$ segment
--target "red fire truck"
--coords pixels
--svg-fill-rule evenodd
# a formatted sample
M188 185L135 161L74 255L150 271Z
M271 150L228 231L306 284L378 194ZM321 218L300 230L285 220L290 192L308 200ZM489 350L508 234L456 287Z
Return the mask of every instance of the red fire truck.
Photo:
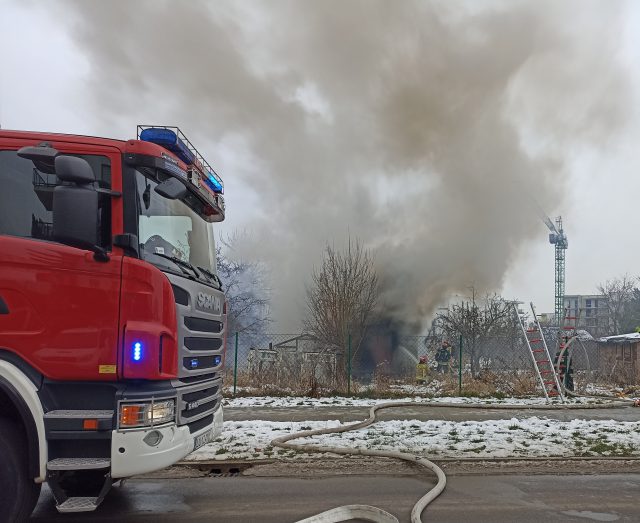
M60 512L93 511L100 503L114 481L167 467L218 436L222 427L221 376L226 340L224 295L216 270L213 224L225 218L222 180L177 127L138 126L137 139L127 141L70 135L0 130L0 513L5 521L22 521L35 507L43 481L48 483Z

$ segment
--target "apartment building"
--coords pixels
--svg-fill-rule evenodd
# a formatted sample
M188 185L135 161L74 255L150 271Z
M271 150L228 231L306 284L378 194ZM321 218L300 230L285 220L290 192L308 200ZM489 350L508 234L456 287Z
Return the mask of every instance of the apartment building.
M568 316L579 317L578 327L587 331L594 337L604 336L608 334L609 320L609 310L606 297L595 294L593 295L565 295L564 300L564 305Z

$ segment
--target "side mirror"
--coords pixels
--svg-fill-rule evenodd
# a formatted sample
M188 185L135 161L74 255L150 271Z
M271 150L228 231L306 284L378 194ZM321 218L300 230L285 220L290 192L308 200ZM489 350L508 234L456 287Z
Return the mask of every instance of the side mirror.
M65 244L94 252L97 261L107 261L108 257L103 249L98 246L99 240L99 193L93 185L95 178L93 171L87 161L81 158L66 156L57 156L55 160L56 174L60 180L72 183L68 185L62 185L56 186L53 192L53 239Z
M178 199L183 197L187 194L188 190L186 186L176 178L171 177L166 180L155 187L155 192L166 198L173 200Z
M19 157L31 160L36 168L41 172L48 174L55 174L55 158L59 155L58 151L47 144L45 143L38 146L25 146L18 150L17 154Z

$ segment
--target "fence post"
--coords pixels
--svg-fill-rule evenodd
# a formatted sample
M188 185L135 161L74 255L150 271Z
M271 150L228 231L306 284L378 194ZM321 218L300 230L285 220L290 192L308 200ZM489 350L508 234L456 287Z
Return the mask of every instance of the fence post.
M463 338L462 333L459 338L459 346L458 369L458 380L459 396L461 395L462 389L462 360L463 342Z
M348 375L347 377L348 381L347 386L348 384L348 396L350 396L351 392L351 358L352 340L351 335L349 332L348 339L348 354L347 369Z
M236 332L235 335L235 345L234 366L234 375L233 392L234 398L236 394L237 378L238 354L238 332Z

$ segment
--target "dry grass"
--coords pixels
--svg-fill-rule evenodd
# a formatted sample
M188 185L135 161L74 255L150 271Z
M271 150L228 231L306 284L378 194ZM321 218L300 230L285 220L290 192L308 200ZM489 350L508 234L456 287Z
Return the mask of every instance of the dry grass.
M236 379L236 396L242 397L251 396L275 396L279 397L294 396L301 396L317 398L336 395L339 390L335 387L325 387L311 373L305 372L288 375L286 379L281 376L260 375L249 372L238 372ZM225 391L227 396L233 395L233 385L234 381L233 370L227 370L223 376Z
M498 373L489 371L485 371L480 378L483 381L490 384L495 387L496 391L502 394L510 396L527 396L537 394L541 392L539 388L539 381L536 375L533 371L519 371Z
M416 386L415 377L410 373L402 378L392 377L384 364L375 369L371 381L365 384L353 378L351 385L351 396L360 398L383 399L394 399L403 398L413 394L423 397L438 396L458 396L490 398L540 396L542 392L537 377L533 371L505 371L499 372L484 370L475 378L469 373L463 374L462 393L459 392L457 375L431 373L424 388L415 390L400 386ZM288 373L284 375L260 375L246 371L237 373L237 396L300 396L316 398L347 395L347 383L345 375L332 380L332 384L323 383L309 372ZM578 393L588 394L585 384L596 385L605 390L634 397L640 395L640 386L624 384L620 386L603 376L598 377L592 373L584 374L578 371L574 376ZM225 395L229 396L233 395L233 369L226 371L224 375Z

